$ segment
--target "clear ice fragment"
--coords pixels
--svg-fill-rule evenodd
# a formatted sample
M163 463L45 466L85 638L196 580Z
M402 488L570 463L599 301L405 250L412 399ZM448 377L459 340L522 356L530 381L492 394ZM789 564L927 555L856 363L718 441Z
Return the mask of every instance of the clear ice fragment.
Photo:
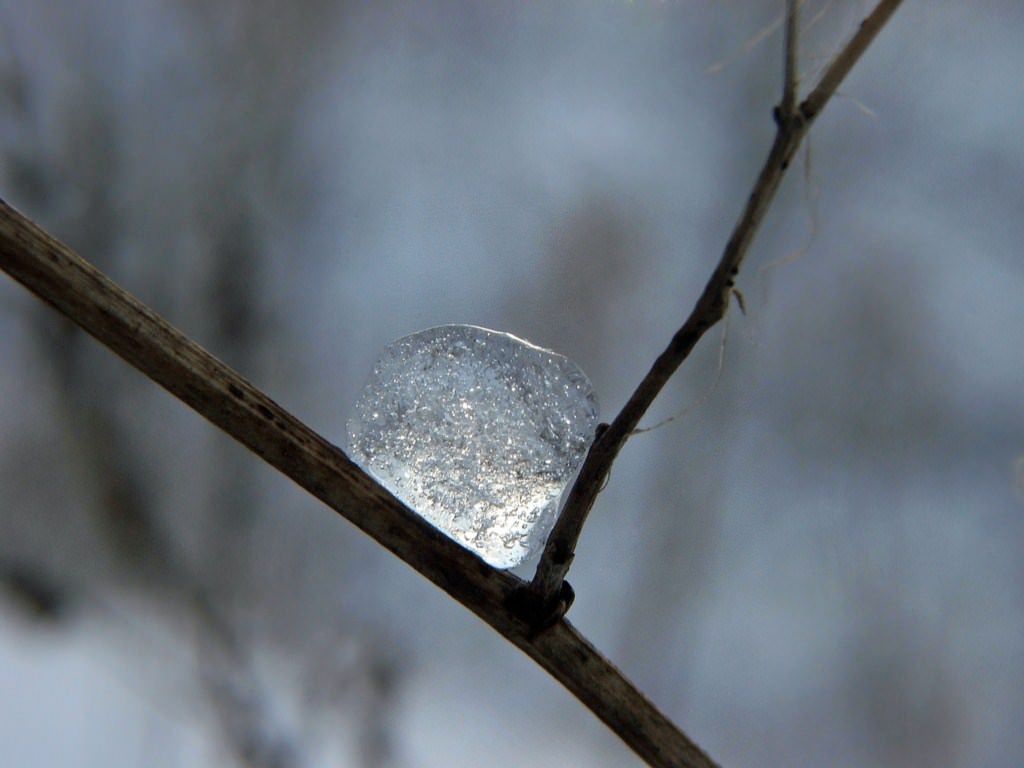
M569 359L508 334L468 325L444 325L394 340L382 353L347 422L347 453L391 492L436 527L495 567L511 569L540 550L553 524L561 494L583 460L596 431L598 408L592 385L581 369Z

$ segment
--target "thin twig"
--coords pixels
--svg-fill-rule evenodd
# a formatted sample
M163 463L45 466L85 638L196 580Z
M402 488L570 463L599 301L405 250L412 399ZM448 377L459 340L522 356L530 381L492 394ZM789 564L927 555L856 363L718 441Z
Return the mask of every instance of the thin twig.
M777 132L771 149L717 265L690 315L609 426L598 434L580 471L548 540L529 589L536 623L541 627L567 608L565 578L571 565L582 528L620 450L655 398L704 334L725 316L734 287L734 282L753 238L796 151L814 120L830 99L838 86L903 0L881 0L850 40L835 56L816 86L798 109L783 102L775 109ZM795 14L790 14L787 29L796 21ZM792 71L795 77L796 65L794 48ZM795 31L787 40L796 41Z
M565 620L557 620L539 636L514 599L524 582L483 562L407 508L332 445L68 248L0 200L0 267L154 381L342 515L480 617L552 675L651 766L706 768L715 764Z
M861 23L857 31L847 44L832 60L816 86L802 103L800 109L802 117L809 122L814 120L834 94L838 87L900 5L903 0L880 0L877 6Z
M798 96L798 76L797 71L799 52L799 13L802 0L787 0L785 24L783 94L780 106L781 114L790 115L795 112Z

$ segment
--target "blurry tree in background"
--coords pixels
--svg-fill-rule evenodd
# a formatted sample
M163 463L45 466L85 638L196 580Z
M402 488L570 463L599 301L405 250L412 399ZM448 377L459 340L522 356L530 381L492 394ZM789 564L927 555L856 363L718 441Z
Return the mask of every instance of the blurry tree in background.
M234 443L212 432L176 427L182 413L168 413L167 398L134 372L111 363L106 352L77 328L39 304L19 318L41 378L39 413L25 437L10 437L4 471L5 506L2 569L9 592L33 604L36 618L56 621L100 611L122 613L121 600L143 598L161 632L172 631L194 650L198 684L224 745L243 765L282 766L305 764L306 736L301 729L351 698L361 715L355 740L364 765L385 765L389 751L378 710L388 699L398 667L384 644L359 639L355 630L334 634L330 658L314 657L316 630L294 626L288 591L299 574L275 572L276 593L264 590L252 538L265 530L272 510L257 463ZM130 35L132 7L101 20L89 6L42 4L23 16L10 11L5 31L5 122L10 133L4 161L8 193L112 273L137 270L155 305L184 321L234 366L258 379L287 355L290 343L274 320L273 285L267 266L268 209L290 217L302 203L302 182L277 154L293 137L311 67L329 60L317 35L335 15L328 4L196 3L163 10L187 42L188 68L171 59L133 88L122 68L135 66L112 24L119 18ZM305 688L302 714L291 724L275 712L286 686L263 679L257 656L267 643L282 645L293 687ZM58 467L61 480L44 504L7 496L6 489L53 484L45 469ZM33 82L39 46L46 50L55 95ZM190 251L187 263L172 257Z
M696 300L768 146L779 79L779 3L405 2L0 2L0 193L334 441L378 350L393 338L441 322L470 322L516 333L576 359L596 382L607 415L614 412ZM627 445L582 539L572 580L579 597L571 619L724 765L1006 765L1024 761L1024 519L1012 468L1024 453L1020 181L1024 158L1018 135L1024 105L1005 97L1019 64L1020 5L992 0L965 11L954 4L907 4L814 131L806 178L793 173L758 240L744 284L748 317L732 317L720 376L718 334L703 343L650 417L681 416ZM0 577L6 598L0 626L1 761L109 764L259 766L624 765L633 757L583 710L461 609L9 281L0 281ZM866 2L807 2L804 53L808 79L864 14ZM81 675L51 691L31 658L41 646L43 668L58 656L122 682L116 691ZM74 702L86 700L91 712L81 733L66 723ZM14 723L40 719L48 720L34 741Z

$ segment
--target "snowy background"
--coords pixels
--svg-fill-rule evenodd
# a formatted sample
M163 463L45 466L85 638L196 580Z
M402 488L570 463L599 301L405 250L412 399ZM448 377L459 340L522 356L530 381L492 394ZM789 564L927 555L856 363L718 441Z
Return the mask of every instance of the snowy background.
M254 0L0 0L0 193L334 442L344 440L344 421L380 350L393 339L438 323L467 322L510 332L571 357L591 376L610 419L690 310L722 248L771 140L781 72L780 2L557 0L367 2ZM727 766L1004 766L1024 763L1024 159L1020 2L907 2L816 124L739 277L748 315L731 314L720 376L721 332L713 330L654 407L649 423L685 410L673 423L630 440L590 519L570 579L578 595L570 619L718 761ZM431 585L7 280L0 279L0 759L3 766L475 766L638 765L634 755L540 669ZM809 81L871 5L858 0L808 1L802 70Z

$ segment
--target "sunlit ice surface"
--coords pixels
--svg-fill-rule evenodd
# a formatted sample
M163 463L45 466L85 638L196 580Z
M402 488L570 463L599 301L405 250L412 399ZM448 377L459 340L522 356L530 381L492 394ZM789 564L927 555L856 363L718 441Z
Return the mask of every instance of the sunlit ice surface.
M538 552L553 525L560 496L582 462L593 439L598 417L598 406L591 382L577 365L565 357L508 334L469 325L445 325L424 330L392 342L381 355L347 422L347 449L351 457L399 499L452 538L497 568L513 568Z

